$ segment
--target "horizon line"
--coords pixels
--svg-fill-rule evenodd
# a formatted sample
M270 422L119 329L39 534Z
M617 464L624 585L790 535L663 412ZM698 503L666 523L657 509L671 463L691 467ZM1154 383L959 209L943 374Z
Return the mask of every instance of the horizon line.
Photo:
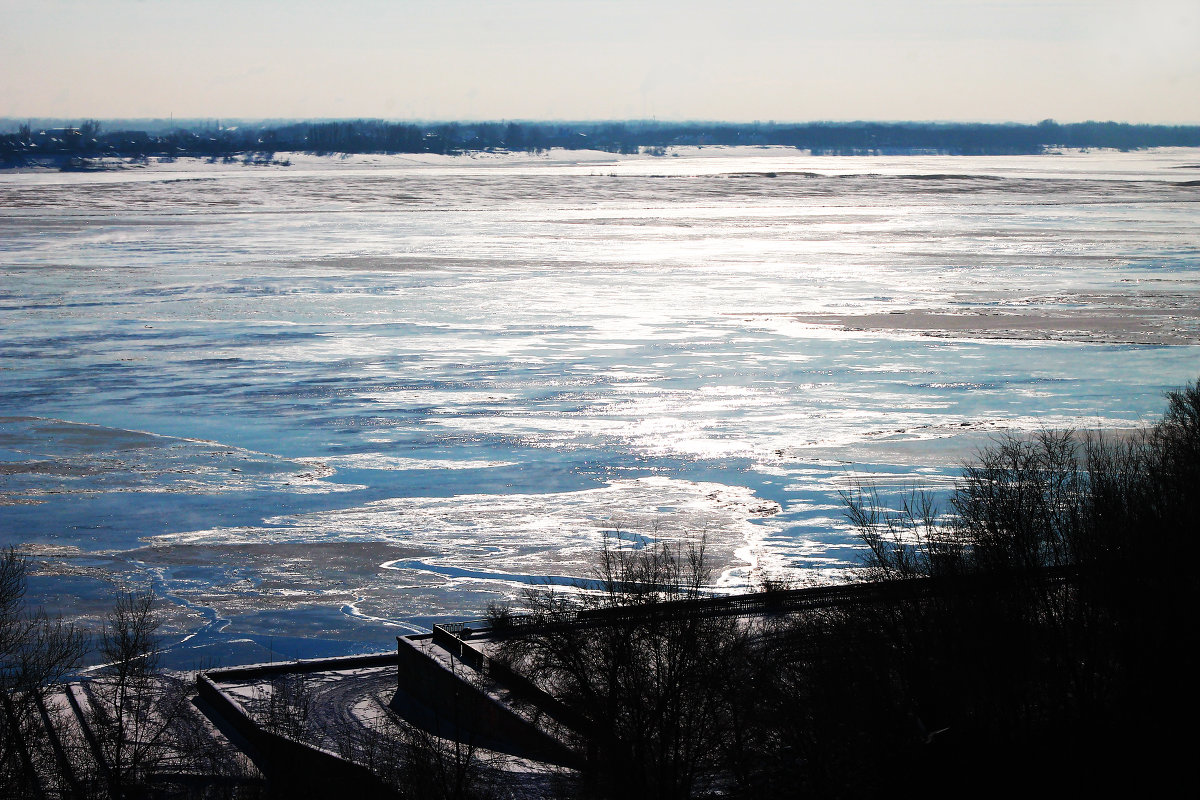
M224 121L242 123L303 123L365 121L395 124L486 124L509 123L544 124L612 124L619 123L703 125L772 125L776 126L799 125L879 124L892 125L1007 125L1034 126L1045 123L1061 125L1090 124L1113 124L1135 126L1174 127L1200 127L1200 122L1153 122L1095 118L1065 121L1050 117L1037 120L989 119L843 118L779 119L733 119L626 117L565 118L513 117L432 117L338 116L274 116L264 117L223 115L177 116L171 114L164 116L16 115L0 115L0 122L60 121L67 122L74 120L104 122L109 121L171 123L220 123Z

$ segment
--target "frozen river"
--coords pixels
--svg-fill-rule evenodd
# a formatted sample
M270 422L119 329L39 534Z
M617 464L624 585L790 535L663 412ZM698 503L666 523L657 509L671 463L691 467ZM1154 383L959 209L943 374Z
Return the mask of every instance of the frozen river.
M73 616L98 615L116 587L153 585L168 603L177 664L387 648L390 638L441 617L471 615L542 577L584 577L606 532L629 544L705 533L720 588L742 591L767 576L826 581L854 562L858 549L841 516L838 492L863 475L894 485L943 485L959 461L998 432L1051 426L1128 427L1157 417L1164 391L1200 374L1200 153L1192 149L1009 157L809 157L788 149L708 149L659 158L555 153L545 156L295 158L288 168L175 163L93 174L0 174L0 544L19 544L35 555L31 599Z

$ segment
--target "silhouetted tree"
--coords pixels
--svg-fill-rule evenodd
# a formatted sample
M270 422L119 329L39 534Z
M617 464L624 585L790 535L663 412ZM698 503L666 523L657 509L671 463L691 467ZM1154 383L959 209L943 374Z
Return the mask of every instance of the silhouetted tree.
M656 542L641 549L621 547L607 539L593 581L568 593L551 587L527 592L523 603L539 624L505 640L500 656L579 712L590 723L586 746L593 750L588 772L602 794L613 797L685 798L714 778L728 762L740 719L737 699L747 671L750 634L736 619L675 613L670 602L708 594L711 578L703 541L683 545ZM580 615L604 615L603 623L579 625Z
M99 653L103 661L97 677L85 684L89 701L91 725L97 736L108 771L111 795L115 798L131 797L144 793L154 774L181 756L175 738L179 721L190 695L190 687L183 679L163 672L160 665L161 643L157 633L160 625L155 608L155 595L151 592L123 594L117 598L99 638Z
M49 689L61 683L70 672L78 666L84 651L84 638L76 628L42 612L29 612L24 601L29 561L10 546L0 552L0 797L30 797L37 780L36 773L48 774L54 770L39 709Z
M931 578L935 590L855 614L887 648L881 658L895 677L891 691L917 710L926 729L947 728L939 744L957 748L934 773L945 775L951 762L958 778L1008 758L1022 764L1021 774L1076 787L1100 775L1111 784L1170 776L1186 749L1170 720L1194 715L1198 706L1190 687L1200 645L1194 626L1179 623L1178 609L1194 607L1200 586L1194 567L1200 545L1194 533L1200 514L1200 389L1191 384L1168 395L1168 410L1157 426L1129 435L1043 431L1029 438L1004 437L967 464L949 500L949 512L941 515L930 497L916 492L896 509L883 508L874 489L859 490L847 496L848 513L868 546L865 575L876 580Z

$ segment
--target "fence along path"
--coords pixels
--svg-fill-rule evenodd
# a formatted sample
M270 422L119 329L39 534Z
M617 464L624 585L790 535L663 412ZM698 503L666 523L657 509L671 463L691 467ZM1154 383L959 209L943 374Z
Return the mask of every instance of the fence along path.
M655 620L682 619L699 616L755 616L926 599L945 592L979 592L1014 587L1027 583L1059 584L1073 580L1078 570L1073 567L1049 567L1033 573L1015 573L945 577L922 577L770 591L717 597L686 598L681 600L636 602L597 608L583 608L549 619L537 614L513 615L489 632L503 636L506 630L545 629L560 627L597 627L644 619L651 614ZM473 623L467 622L440 626L457 635Z

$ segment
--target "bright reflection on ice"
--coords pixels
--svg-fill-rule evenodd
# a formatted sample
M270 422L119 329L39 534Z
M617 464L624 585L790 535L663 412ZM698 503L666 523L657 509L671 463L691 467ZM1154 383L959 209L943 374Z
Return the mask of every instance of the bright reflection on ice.
M769 574L801 581L836 579L860 554L841 514L839 494L867 475L896 493L917 484L943 491L959 462L998 433L1052 426L1135 426L1161 412L1161 391L1196 377L1200 319L1194 150L1002 158L815 158L793 150L701 148L662 158L575 155L320 159L295 157L293 169L271 172L181 163L119 173L0 175L1 332L0 337L0 540L40 548L42 574L99 596L111 584L151 580L186 616L203 612L206 636L279 635L352 641L437 617L477 613L492 599L515 596L535 576L584 577L605 530L652 538L707 532L719 590L743 590Z

